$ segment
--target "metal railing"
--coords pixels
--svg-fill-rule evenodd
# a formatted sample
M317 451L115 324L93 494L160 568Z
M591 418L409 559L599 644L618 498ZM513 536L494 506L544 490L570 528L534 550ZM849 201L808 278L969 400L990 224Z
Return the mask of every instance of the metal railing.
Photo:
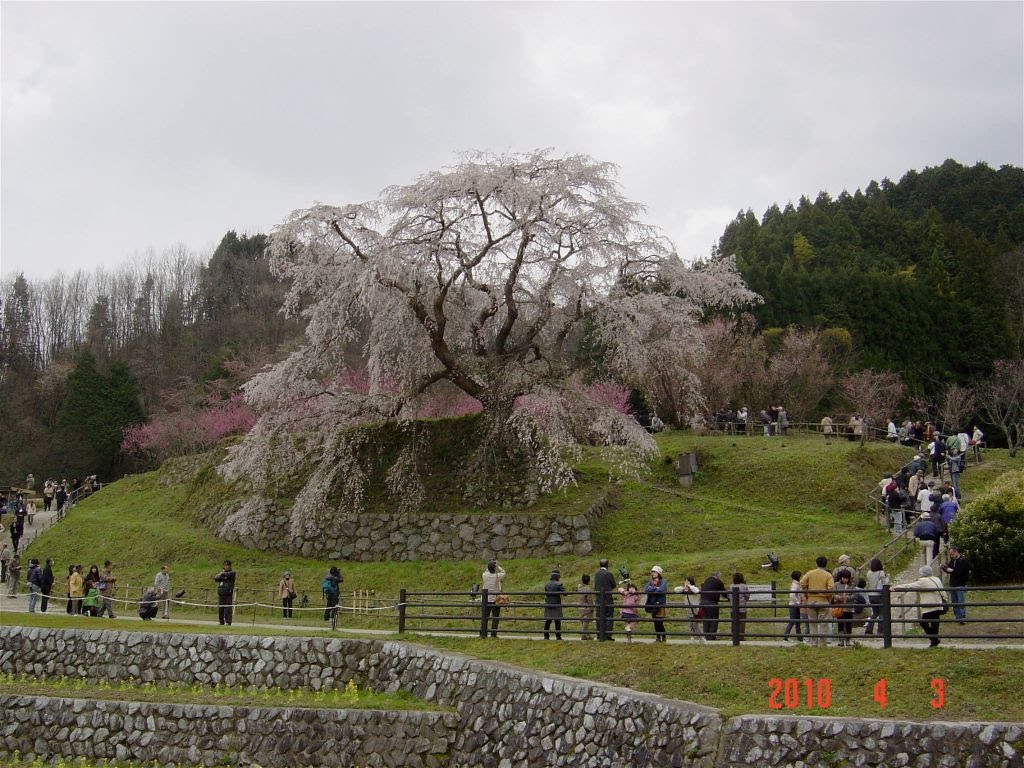
M809 622L809 618L790 619L789 589L778 589L774 582L770 585L752 585L748 603L742 605L737 591L705 593L705 603L688 603L675 593L667 594L665 618L655 618L639 605L636 630L630 634L631 639L654 639L654 621L663 622L670 640L725 638L735 646L750 640L777 641L805 634L797 629ZM491 634L494 617L485 593L429 592L402 590L398 605L398 633L451 634L484 637ZM940 620L942 639L1015 642L1024 641L1024 587L1020 586L965 587L966 608L970 615L958 622L950 607ZM878 590L857 590L870 603L848 619L826 618L825 625L832 625L829 635L841 640L835 624L847 620L861 630L874 613L878 634L852 634L850 639L879 641L885 649L899 642L923 639L919 629L922 612L935 609L917 605L918 595L942 592L947 596L951 591L886 586ZM545 614L545 592L503 592L510 602L500 606L496 631L499 635L533 637L544 634ZM569 638L596 634L596 593L566 592L555 612L561 612L561 627L548 629ZM611 634L617 638L625 637L620 601L615 600ZM595 602L586 604L581 601L586 593ZM589 618L581 618L580 610L591 610ZM693 614L698 609L704 612L700 617Z

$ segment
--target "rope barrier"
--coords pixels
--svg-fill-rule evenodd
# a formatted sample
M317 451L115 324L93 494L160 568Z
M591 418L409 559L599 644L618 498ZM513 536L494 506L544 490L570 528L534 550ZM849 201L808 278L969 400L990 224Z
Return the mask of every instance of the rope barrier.
M143 603L160 606L166 603L172 606L206 609L217 609L221 607L219 603L206 603L185 601L180 599L155 597L147 600L110 597L100 595L96 598L101 606L104 599L108 600L111 604L120 604L133 607ZM402 603L397 603L374 607L353 607L341 605L332 606L340 611L348 611L354 613L394 611L400 607ZM230 605L235 609L254 608L265 608L271 610L281 610L285 607L280 603L247 602L243 603L236 602ZM77 597L71 598L65 595L51 595L46 596L49 602L56 602L65 605L72 600L82 602L86 597ZM323 606L293 607L288 610L321 613L330 607L323 604ZM45 596L41 593L37 593L40 599ZM18 595L29 595L26 591Z

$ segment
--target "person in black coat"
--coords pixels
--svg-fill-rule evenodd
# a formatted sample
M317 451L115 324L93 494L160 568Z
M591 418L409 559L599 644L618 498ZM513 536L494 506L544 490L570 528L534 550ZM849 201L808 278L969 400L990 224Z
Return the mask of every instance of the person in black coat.
M960 547L954 544L949 546L949 562L941 567L942 571L949 574L949 582L954 618L961 624L966 624L966 589L970 573L970 566L968 561L961 551Z
M552 571L549 581L545 584L544 635L545 640L551 639L549 632L552 622L554 626L556 640L562 640L561 631L561 624L563 616L561 598L566 591L564 586L560 581L560 571Z
M229 560L225 560L223 564L223 570L212 578L219 583L217 588L219 608L218 615L219 625L232 625L233 603L236 575Z
M702 584L700 590L700 603L704 611L704 618L703 627L705 640L717 640L717 632L719 621L719 603L725 596L725 586L718 571L714 571Z
M51 593L54 580L54 576L52 568L54 562L52 558L48 558L42 570L41 591L42 594L40 608L41 613L47 611L49 597Z
M594 573L593 582L595 594L596 620L596 632L598 641L610 641L614 639L611 635L613 623L613 596L617 585L615 577L609 570L607 558L599 561L599 569Z

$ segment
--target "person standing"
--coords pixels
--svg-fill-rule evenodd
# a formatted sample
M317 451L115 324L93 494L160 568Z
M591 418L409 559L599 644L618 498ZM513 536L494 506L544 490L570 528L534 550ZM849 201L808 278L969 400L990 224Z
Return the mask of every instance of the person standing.
M941 580L933 574L931 566L925 565L919 569L920 578L910 583L893 587L893 591L909 591L918 604L919 614L919 624L929 640L929 648L937 647L940 643L939 635L940 619L941 614L945 612L945 594Z
M810 631L813 645L823 647L827 644L825 636L825 626L827 622L835 586L833 575L826 568L828 559L820 555L816 560L816 567L803 575L800 580L800 587L806 595L806 606Z
M889 585L890 581L879 558L874 558L870 561L868 571L865 579L868 599L871 611L871 616L867 623L864 635L873 635L875 624L879 625L879 634L883 633L880 622L882 599L882 590L884 586Z
M975 425L969 443L973 450L976 463L980 464L982 461L981 450L984 443L984 434L978 425Z
M579 615L582 627L581 640L590 640L589 628L594 615L594 598L593 591L590 586L591 578L589 574L583 574L581 577L581 582L576 586L580 604Z
M6 583L10 564L12 557L12 550L6 542L3 542L2 546L0 546L0 582Z
M617 586L615 577L609 570L607 559L601 559L593 579L596 596L596 632L598 641L613 641L612 633L614 602L614 593Z
M949 548L949 563L941 566L942 571L949 574L949 582L952 605L955 619L962 625L966 623L966 589L970 573L970 566L968 561L958 545L952 544Z
M561 600L566 591L564 586L560 581L560 572L556 570L551 573L549 581L545 584L544 635L545 640L550 639L549 631L553 623L557 640L562 640L561 631L561 625L563 613Z
M113 574L113 566L110 560L105 560L103 569L100 573L99 579L96 585L99 594L102 599L102 604L97 615L102 617L105 613L112 619L117 618L112 612L111 602L117 577Z
M503 580L506 575L504 569L499 566L495 558L488 561L482 576L482 589L487 590L487 605L484 617L485 624L489 616L491 622L490 637L496 638L500 619L501 603L498 599L503 590Z
M233 615L233 603L236 577L236 573L232 570L231 560L225 560L221 572L212 577L218 584L217 590L218 594L218 620L220 625L231 626Z
M59 513L66 507L69 497L66 482L57 486L54 496L54 501L56 505L56 509Z
M49 599L54 582L53 566L54 562L52 558L48 558L41 572L41 598L40 611L44 613L47 611Z
M282 614L284 619L292 618L293 614L292 604L296 596L295 583L289 571L285 571L278 585L279 596L282 603Z
M804 635L802 631L801 610L803 603L803 596L800 585L801 572L794 570L791 574L791 582L789 590L788 603L789 620L784 628L783 640L787 642L790 638L790 633L795 629L797 641L804 642Z
M70 567L69 573L67 581L68 585L68 612L72 615L77 615L81 613L82 605L82 601L85 596L85 581L80 563Z
M706 642L702 629L703 609L700 600L700 590L692 576L687 576L683 585L675 587L673 591L678 594L683 594L689 614L689 627L691 636L695 642L702 644Z
M822 417L820 424L822 433L826 441L830 440L833 436L834 432L833 427L833 421L830 416L826 415Z
M736 572L732 576L731 592L736 594L735 600L737 607L737 626L739 641L745 640L745 628L747 616L749 599L749 588L742 573Z
M667 635L665 625L665 620L667 612L667 586L663 574L663 569L656 564L651 570L650 577L645 587L646 597L645 609L653 618L656 642L667 642Z
M726 590L719 571L713 571L700 587L700 601L704 614L703 628L705 639L713 641L717 639L717 633L719 621L719 603L725 596Z
M55 493L55 485L53 480L48 479L45 482L43 490L44 511L50 512L52 506Z
M18 589L21 570L21 556L16 551L10 562L8 570L8 582L9 586L8 595L13 597L17 596Z
M171 582L169 574L169 568L167 564L163 564L159 572L155 575L153 585L157 597L161 599L163 603L163 614L162 618L169 619L169 609Z
M26 580L28 591L28 612L33 614L40 597L42 580L42 572L37 559L32 558L29 563Z
M335 615L338 610L340 602L340 585L343 581L343 577L336 566L332 566L321 584L322 590L325 598L326 606L324 613L324 621L329 621L334 613Z

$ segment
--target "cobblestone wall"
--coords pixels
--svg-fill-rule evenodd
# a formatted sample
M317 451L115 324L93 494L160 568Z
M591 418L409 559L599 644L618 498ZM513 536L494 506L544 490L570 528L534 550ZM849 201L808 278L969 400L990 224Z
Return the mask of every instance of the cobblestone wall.
M818 766L825 768L855 766L898 768L1021 768L1024 764L1024 725L1016 724L885 721L878 720L795 717L744 716L731 719L725 724L718 768L736 768L753 765L795 768Z
M405 766L428 768L448 766L459 717L449 712L334 710L157 704L25 696L0 696L0 706L5 714L0 727L0 758L18 750L21 760L86 757L91 761L114 760L121 762L200 765L261 765L279 768Z
M407 690L424 699L456 710L456 731L448 763L455 768L508 768L552 765L603 768L659 766L737 767L755 765L801 768L813 766L962 766L966 768L1023 768L1024 727L1011 723L920 723L828 718L745 716L723 721L716 710L632 691L442 653L412 644L351 639L159 634L89 630L57 630L0 626L0 668L20 670L28 674L119 680L129 675L141 680L317 689L343 686L349 680L387 692ZM16 749L23 735L5 728L0 754ZM364 740L381 737L370 722L361 733Z
M563 516L510 511L497 514L335 513L324 524L305 529L300 537L292 532L289 513L270 501L254 499L224 503L211 518L221 539L259 550L286 550L305 557L367 561L446 560L478 560L483 552L503 559L589 554L592 550L591 527L611 503L603 497L582 514Z

